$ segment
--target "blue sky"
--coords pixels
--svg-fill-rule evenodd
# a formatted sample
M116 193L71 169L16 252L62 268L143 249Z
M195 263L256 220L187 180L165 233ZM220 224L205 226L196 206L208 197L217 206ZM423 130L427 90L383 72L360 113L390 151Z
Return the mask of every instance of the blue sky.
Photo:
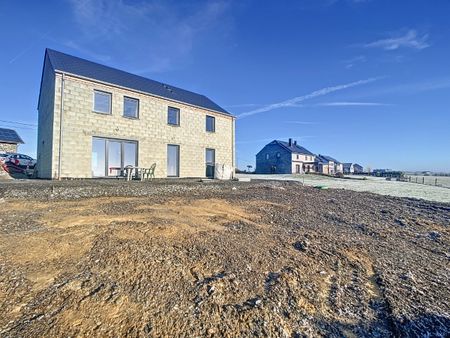
M26 142L19 150L34 156L36 152L37 103L44 51L48 47L204 94L237 116L236 129L237 162L239 166L254 165L255 155L270 140L293 138L312 152L331 155L341 161L356 162L373 168L386 167L396 169L450 171L450 0L378 0L230 1L131 1L109 0L11 1L1 0L0 5L0 80L1 92L0 127L14 127Z

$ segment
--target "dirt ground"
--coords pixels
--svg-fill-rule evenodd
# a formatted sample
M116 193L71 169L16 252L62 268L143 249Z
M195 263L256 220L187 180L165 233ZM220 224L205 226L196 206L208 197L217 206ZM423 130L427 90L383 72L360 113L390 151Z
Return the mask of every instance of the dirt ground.
M76 182L0 183L0 337L100 336L104 337L131 336L171 337L178 336L275 336L286 337L321 336L350 337L363 336L448 337L450 333L450 205L446 204L342 190L319 190L292 182L223 182L201 183L193 181L131 182Z

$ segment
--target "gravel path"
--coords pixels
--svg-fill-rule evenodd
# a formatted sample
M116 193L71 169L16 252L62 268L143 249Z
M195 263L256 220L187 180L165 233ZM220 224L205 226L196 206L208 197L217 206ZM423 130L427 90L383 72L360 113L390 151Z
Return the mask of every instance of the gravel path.
M155 336L269 336L292 337L314 336L425 337L448 337L450 333L449 290L450 270L450 204L384 196L347 190L319 190L293 182L218 182L202 183L192 180L164 180L144 183L107 180L54 182L44 181L16 182L0 184L0 205L2 209L0 232L0 337L59 336Z

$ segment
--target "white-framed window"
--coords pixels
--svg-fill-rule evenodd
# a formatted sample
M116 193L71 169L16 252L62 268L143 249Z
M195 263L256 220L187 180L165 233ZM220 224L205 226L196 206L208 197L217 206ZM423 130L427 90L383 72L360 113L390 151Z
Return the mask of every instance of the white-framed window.
M209 132L215 132L215 117L207 115L206 116L206 131Z
M168 124L170 125L179 126L180 124L180 109L168 106Z
M139 100L134 98L124 96L123 109L123 116L125 117L132 118L136 118L136 120L139 116Z
M278 152L277 151L276 157L279 158L281 157L281 154Z
M110 93L98 90L94 90L93 97L93 111L97 113L106 114L111 114L111 104L112 94Z
M265 155L266 160L269 160L270 155L268 154Z

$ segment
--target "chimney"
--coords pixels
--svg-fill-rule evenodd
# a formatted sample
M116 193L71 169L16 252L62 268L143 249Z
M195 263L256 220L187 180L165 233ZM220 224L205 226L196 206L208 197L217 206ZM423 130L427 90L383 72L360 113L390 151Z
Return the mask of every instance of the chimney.
M296 145L297 147L297 141L295 139L293 143L295 147Z
M289 138L288 145L291 146L292 146L292 138Z

